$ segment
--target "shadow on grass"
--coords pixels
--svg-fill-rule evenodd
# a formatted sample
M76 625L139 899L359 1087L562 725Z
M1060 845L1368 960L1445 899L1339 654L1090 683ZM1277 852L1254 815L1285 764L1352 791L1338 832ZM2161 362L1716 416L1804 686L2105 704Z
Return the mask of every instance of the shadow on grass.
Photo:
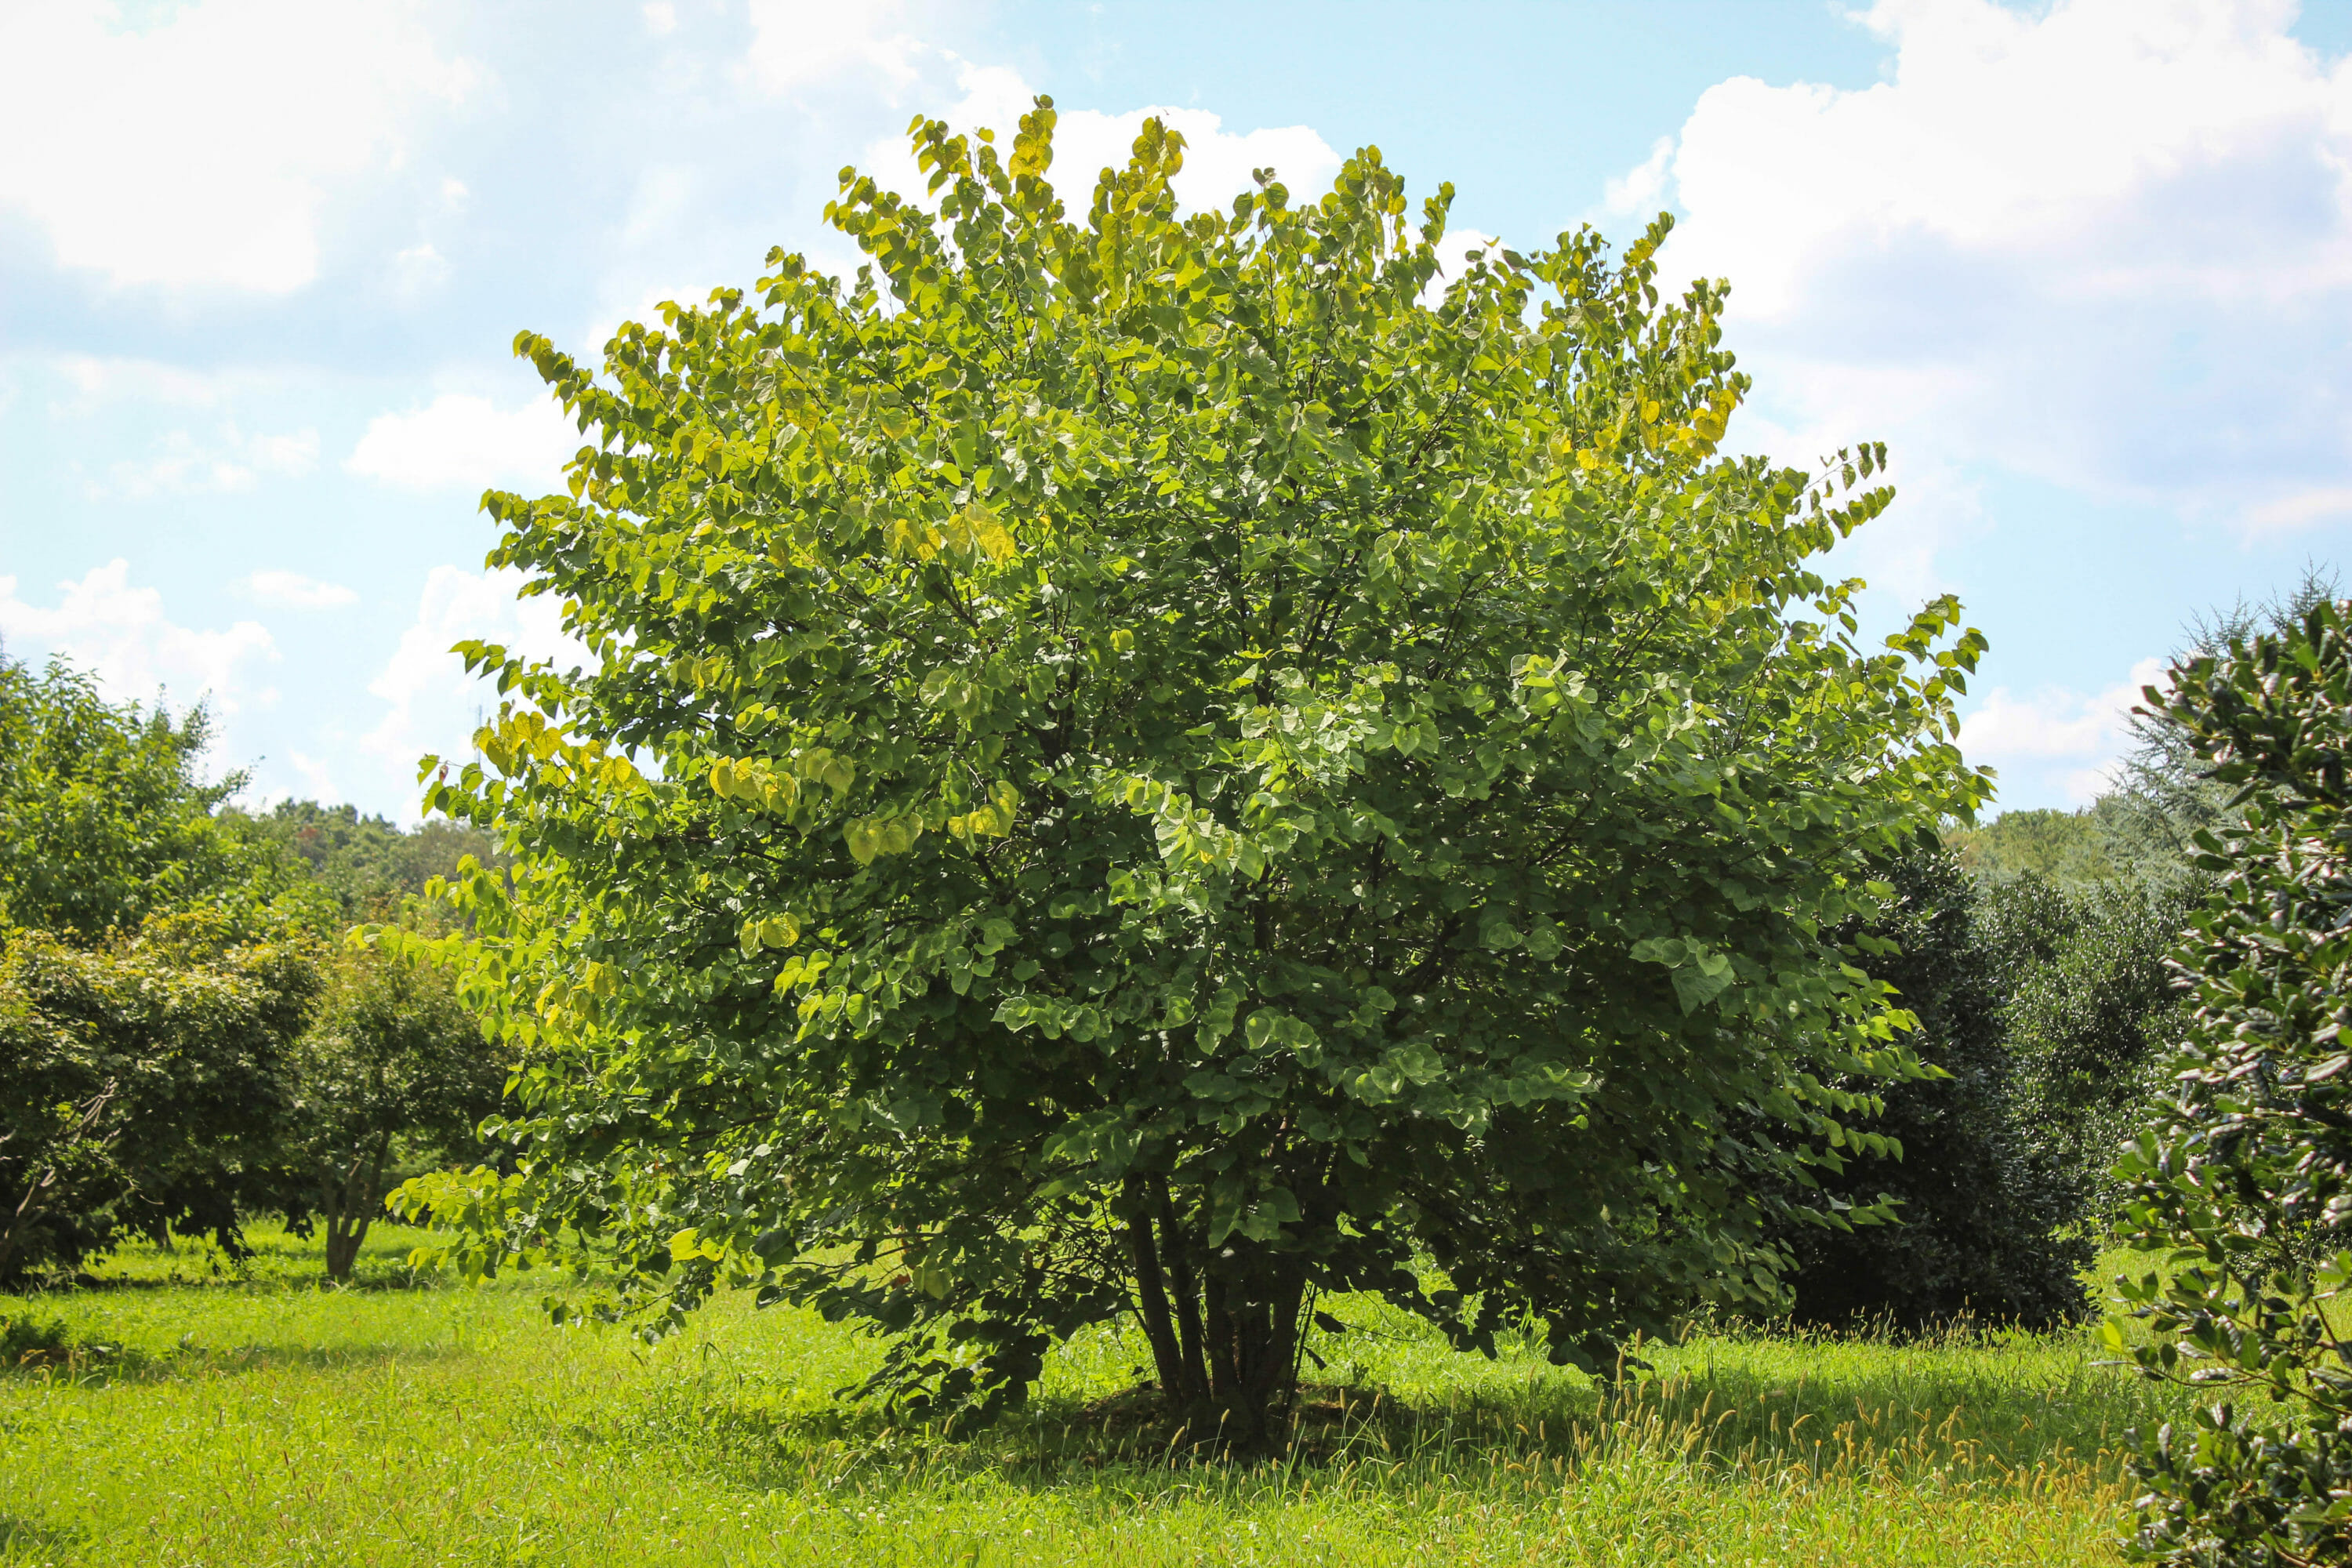
M1233 1458L1169 1421L1148 1386L1090 1401L1042 1398L982 1432L962 1435L895 1425L877 1407L811 1402L804 1392L720 1374L680 1380L601 1431L573 1427L573 1440L660 1444L754 1489L811 1488L880 1495L979 1478L1038 1491L1103 1485L1115 1476L1138 1495L1199 1489L1250 1490L1360 1471L1505 1485L1630 1465L1667 1466L1693 1480L2030 1487L2054 1474L2097 1483L2113 1479L2124 1431L2166 1415L2165 1394L2120 1369L2100 1365L2077 1338L1979 1334L1901 1342L1821 1334L1718 1336L1659 1353L1656 1372L1611 1384L1524 1359L1473 1364L1448 1388L1403 1392L1364 1379L1302 1387L1287 1450L1276 1458Z
M204 1267L155 1268L152 1265L139 1272L81 1272L24 1282L14 1293L28 1298L88 1293L130 1293L179 1289L268 1290L328 1289L370 1293L436 1291L453 1288L449 1279L434 1269L413 1269L395 1262L358 1269L347 1281L331 1281L320 1268L290 1267L274 1257L244 1263L198 1260Z
M480 1352L465 1345L379 1345L357 1347L249 1343L222 1349L187 1344L161 1353L87 1338L27 1350L0 1363L0 1380L98 1386L138 1384L278 1371L334 1371L399 1366L428 1366L472 1357Z

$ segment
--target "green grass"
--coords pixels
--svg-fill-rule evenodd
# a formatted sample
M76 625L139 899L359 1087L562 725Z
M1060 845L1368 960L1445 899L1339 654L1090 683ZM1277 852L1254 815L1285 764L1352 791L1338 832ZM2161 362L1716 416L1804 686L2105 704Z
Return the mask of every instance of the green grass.
M2097 1360L2084 1337L1982 1336L1907 1345L1722 1332L1655 1352L1658 1373L1615 1397L1534 1357L1457 1358L1380 1302L1341 1303L1357 1331L1328 1343L1297 1456L1280 1465L1213 1464L1171 1453L1121 1414L1140 1355L1131 1339L1099 1333L1064 1351L1034 1409L967 1442L896 1431L829 1396L872 1363L872 1345L810 1316L721 1299L687 1333L649 1351L612 1331L555 1330L535 1310L545 1280L526 1276L479 1290L409 1278L397 1260L418 1233L379 1230L354 1289L320 1289L315 1248L270 1233L245 1271L200 1248L127 1253L107 1268L105 1287L0 1301L26 1360L0 1377L0 1563L252 1564L1104 1563L1966 1564L2088 1564L2116 1560L2120 1433L2154 1411L2155 1393Z

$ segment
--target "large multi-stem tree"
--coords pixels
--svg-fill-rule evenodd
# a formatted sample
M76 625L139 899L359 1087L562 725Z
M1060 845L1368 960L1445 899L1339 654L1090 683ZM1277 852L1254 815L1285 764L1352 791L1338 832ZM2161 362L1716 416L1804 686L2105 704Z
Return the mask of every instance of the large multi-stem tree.
M1320 200L1297 205L1268 173L1222 213L1177 211L1181 138L1152 121L1074 220L1047 181L1054 110L1042 98L1009 147L917 123L928 210L850 174L828 215L873 260L845 285L778 252L758 287L620 330L597 376L534 335L518 342L592 437L563 496L486 499L504 531L493 556L557 598L596 663L571 673L469 647L518 699L478 739L487 763L438 769L428 803L499 833L515 866L457 890L473 923L467 986L520 1053L509 1181L423 1184L406 1195L468 1226L477 1267L561 1237L586 1243L680 1310L722 1279L859 1320L896 1341L875 1386L935 1410L1017 1398L1059 1335L1130 1313L1175 1409L1246 1442L1276 1430L1318 1291L1383 1291L1475 1349L1524 1322L1562 1360L1598 1365L1705 1296L1757 1308L1778 1290L1762 1195L1873 1137L1832 1075L1915 1072L1888 998L1825 933L1875 907L1869 867L1985 791L1949 742L1953 697L1981 644L1944 599L1874 651L1813 558L1887 501L1870 447L1812 479L1717 447L1748 385L1718 342L1719 284L1662 303L1654 279L1664 219L1612 266L1590 231L1546 251L1475 250L1450 278L1437 258L1451 188L1409 222L1402 183L1368 149Z

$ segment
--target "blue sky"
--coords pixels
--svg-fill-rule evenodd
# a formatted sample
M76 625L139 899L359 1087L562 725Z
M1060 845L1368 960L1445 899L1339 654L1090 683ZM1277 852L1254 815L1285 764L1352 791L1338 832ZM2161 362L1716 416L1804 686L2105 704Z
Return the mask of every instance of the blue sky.
M1370 142L1423 189L1451 179L1459 228L1530 247L1588 220L1622 239L1662 207L1682 220L1664 268L1733 280L1728 338L1759 384L1733 441L1799 463L1862 437L1891 444L1902 500L1840 553L1883 618L1949 588L1992 640L1962 741L2000 773L2006 806L2079 804L2118 753L2130 698L2198 612L2346 558L2352 499L2352 0L2067 0L2005 6L1984 0L1617 0L1582 4L873 4L742 0L500 5L0 0L0 631L12 658L72 657L122 697L214 706L216 768L251 767L255 799L309 795L411 817L418 753L458 751L483 705L446 647L480 635L552 651L558 628L483 566L482 487L551 488L572 438L507 346L521 327L591 353L618 321L751 277L777 242L837 268L856 256L820 219L841 165L911 174L898 138L915 112L1003 126L1039 90L1064 111L1058 171L1087 182L1150 108L1165 110L1192 142L1186 194L1217 201L1269 162L1298 190Z

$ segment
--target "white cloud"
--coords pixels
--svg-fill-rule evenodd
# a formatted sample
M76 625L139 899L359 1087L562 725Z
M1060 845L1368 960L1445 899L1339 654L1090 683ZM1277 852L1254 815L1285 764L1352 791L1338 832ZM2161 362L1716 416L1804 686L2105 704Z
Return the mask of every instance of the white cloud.
M2077 764L2065 771L2062 785L2070 799L2084 804L2112 784L2114 767L2129 744L2131 709L2144 700L2142 688L2164 681L2166 661L2152 658L2138 661L2124 681L2089 697L2053 687L2021 697L2005 688L1993 688L1963 721L1958 745L1970 764L1991 763L2005 775L2054 763Z
M331 186L395 160L413 112L424 100L458 101L476 85L476 68L437 54L414 6L341 0L219 0L173 8L146 30L119 26L114 6L97 0L47 0L0 8L1 204L21 207L46 231L62 265L96 270L114 285L214 286L278 294L304 286L318 273L320 215Z
M201 440L184 430L167 433L146 458L120 460L110 468L107 479L86 487L93 499L148 500L162 496L249 491L265 473L296 478L314 468L319 450L319 435L310 429L278 435L242 436L234 425L224 425L210 441Z
M495 710L499 700L493 685L467 675L451 645L466 639L487 639L534 658L553 658L564 668L594 663L587 649L562 633L560 603L550 596L517 598L525 577L510 568L474 574L451 564L436 567L426 581L416 618L368 689L390 708L361 744L393 770L410 769L424 752L445 756L467 754L472 732L483 716ZM405 788L415 775L403 772L399 783Z
M1171 185L1180 205L1190 210L1227 209L1234 196L1254 189L1253 171L1271 166L1296 203L1316 199L1327 189L1344 161L1313 129L1303 125L1234 132L1224 130L1221 116L1203 110L1157 106L1115 114L1057 107L1051 179L1066 207L1083 214L1102 168L1125 166L1144 120L1155 116L1185 138L1184 165ZM957 83L964 97L940 117L961 132L984 127L998 132L997 146L1008 151L1021 116L1031 110L1035 92L1014 70L958 61ZM895 135L873 143L862 166L881 186L924 200L926 182L903 136Z
M348 586L322 582L295 572L284 570L268 570L254 574L241 584L247 594L260 604L291 608L309 609L338 607L358 603L358 594Z
M279 658L269 631L247 619L220 630L196 630L171 622L159 590L129 584L127 561L117 559L78 580L59 584L60 597L54 606L35 605L18 597L18 579L0 575L0 631L12 657L35 661L58 654L94 674L111 700L150 701L167 692L176 707L206 698L223 719L277 701L277 691L260 680L257 668Z
M2318 521L2352 514L2352 486L2321 486L2285 494L2249 510L2243 519L2250 529L2263 531L2296 529Z
M298 751L289 752L289 761L308 787L309 797L325 805L336 805L343 799L342 794L336 784L326 763Z
M502 484L547 489L561 482L562 466L583 444L577 429L552 401L529 403L510 410L500 410L488 397L446 393L421 409L380 415L373 419L343 465L352 473L408 489L478 489Z
M748 10L753 37L745 60L755 84L769 93L790 95L843 81L878 82L893 93L915 82L926 48L909 31L909 7L901 0L751 0Z
M404 300L413 300L436 288L451 277L452 267L430 242L423 242L395 253L390 269L394 292Z
M1896 49L1891 78L1859 91L1733 79L1705 92L1672 145L1611 185L1610 205L1626 218L1669 195L1685 216L1660 264L1665 279L1725 275L1735 284L1727 325L1790 461L1871 435L1895 443L1911 500L1874 531L1912 531L1913 544L1881 538L1874 548L1913 560L1977 524L1963 472L1990 466L2102 499L2168 505L2185 517L2282 528L2331 515L2352 471L2352 363L2341 352L2352 330L2352 60L2326 67L2288 35L2288 0L2065 0L2025 9L1979 0L1883 0L1862 19Z
M247 444L247 448L258 467L267 471L289 475L303 474L315 466L319 449L319 439L315 430L306 429L292 434L254 437Z
M81 354L66 356L56 366L75 395L56 408L60 413L87 416L110 402L134 401L184 406L211 406L220 402L228 390L225 378L150 360Z
M677 20L674 5L666 0L654 0L641 6L641 12L647 32L655 36L666 36L675 31L677 26Z
M1605 180L1602 212L1612 216L1648 219L1664 205L1676 148L1674 137L1662 137L1654 142L1649 158L1623 175Z

